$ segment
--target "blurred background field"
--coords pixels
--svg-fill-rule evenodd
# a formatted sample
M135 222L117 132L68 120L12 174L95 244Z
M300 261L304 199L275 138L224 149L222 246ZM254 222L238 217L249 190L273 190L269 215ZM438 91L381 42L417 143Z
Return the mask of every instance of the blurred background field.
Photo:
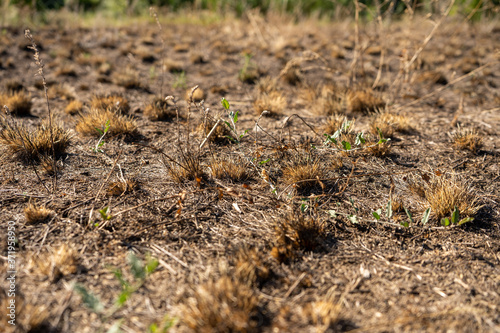
M359 6L359 18L365 21L369 21L375 19L379 13L386 19L402 19L404 15L440 13L449 5L449 1L427 0L362 0L358 2L351 0L1 0L1 26L14 25L20 25L28 23L45 24L54 20L58 21L77 16L81 18L92 18L96 16L110 18L116 20L145 17L149 15L149 8L153 6L161 13L176 13L176 18L180 14L204 14L206 18L212 21L231 17L243 17L248 10L256 10L265 15L270 13L292 17L296 19L311 18L327 20L342 20L354 18L356 10L356 2ZM466 17L469 21L477 21L497 18L500 11L500 0L455 0L450 16Z

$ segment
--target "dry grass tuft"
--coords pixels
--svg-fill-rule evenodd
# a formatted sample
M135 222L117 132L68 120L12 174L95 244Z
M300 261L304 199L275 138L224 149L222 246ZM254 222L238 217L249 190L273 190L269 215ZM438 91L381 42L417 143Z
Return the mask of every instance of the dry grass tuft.
M278 86L277 79L269 76L265 76L265 77L259 79L256 85L259 94L268 94L279 91L278 90Z
M77 100L73 100L66 106L64 112L70 115L74 115L82 112L83 110L83 104L81 101Z
M277 220L275 227L275 232L276 236L275 245L270 254L280 262L287 262L296 256L296 251L309 251L322 250L326 233L323 222L314 217L306 216L302 214L297 215L289 214Z
M473 129L460 128L451 135L454 147L459 150L468 150L475 154L477 153L479 149L483 146L483 138Z
M392 138L395 132L409 132L412 128L411 121L408 117L401 115L395 114L388 112L381 112L383 113L378 113L374 116L372 118L370 122L370 129L373 134L378 135L377 127L385 138Z
M344 115L338 114L334 114L327 118L325 122L321 127L322 134L323 133L325 133L331 135L337 131L338 130L342 128L342 126L347 119Z
M325 177L326 172L324 163L322 163L316 159L308 157L300 157L291 161L288 165L283 168L283 180L285 184L293 186L299 194L305 195L310 193L314 190L323 190L324 184L319 180Z
M340 319L340 305L334 303L330 301L316 301L307 303L303 306L299 305L293 307L289 305L283 306L273 323L273 332L285 332L298 330L308 332L325 332L336 331L335 327L338 323Z
M62 84L52 85L48 88L47 94L49 99L74 100L76 97L76 93L74 87L71 86L65 83ZM43 84L42 86L41 90L42 88L43 90Z
M77 77L77 73L75 68L76 67L70 64L61 64L63 65L59 66L55 72L55 75L58 76L62 76Z
M140 80L138 72L129 68L128 68L124 70L123 71L114 73L113 77L112 79L114 84L121 86L127 89L138 89L143 87L143 86Z
M163 163L167 169L168 174L171 176L173 180L179 183L183 183L188 180L195 180L199 183L205 176L201 162L201 158L199 153L189 150L181 151L179 158L174 161L168 159L164 159Z
M27 303L23 296L16 295L15 298L16 326L11 325L5 320L0 321L0 332L25 332L29 333L50 332L54 331L49 322L50 310L45 306L35 305ZM3 309L7 309L10 304L11 298L5 297L1 297L0 305ZM7 294L2 289L1 294Z
M295 86L302 82L303 78L301 71L300 64L296 63L290 65L288 65L281 71L280 76L281 80L293 86Z
M37 275L49 278L52 281L56 281L65 276L77 273L79 262L79 255L77 250L65 244L63 244L56 248L51 248L46 252L36 255L31 256L28 265L28 269Z
M371 113L383 108L387 105L382 98L376 95L376 93L372 89L366 88L367 89L356 90L352 90L347 93L347 104L349 112Z
M170 121L176 118L177 113L174 105L169 104L169 102L164 99L160 97L155 99L149 104L148 104L144 110L144 115L148 117L152 121Z
M416 82L420 83L424 82L427 83L444 85L448 84L448 81L443 73L439 71L427 71L422 73L416 77Z
M378 136L372 135L368 135L366 139L366 144L367 148L366 149L367 153L376 157L384 157L389 155L391 151L391 141L389 141L378 143L380 138Z
M321 116L328 115L332 115L345 112L345 89L336 86L331 84L326 84L319 87L308 87L301 91L301 97L310 108L313 113Z
M16 79L10 79L5 82L5 88L7 91L7 92L12 94L18 92L22 91L25 89L24 86L21 81L20 81Z
M279 92L275 91L268 94L264 93L265 94L260 94L258 98L253 102L254 109L257 115L260 115L264 111L268 111L270 116L281 116L283 113L283 111L287 105L286 97Z
M232 160L226 157L212 156L210 162L210 169L213 177L219 179L229 179L233 181L238 182L246 180L250 178L249 167L242 159L238 158Z
M124 97L120 95L109 95L105 96L95 96L91 99L90 103L91 107L96 109L105 110L109 109L115 111L115 112L125 114L130 112L130 106L128 100Z
M254 248L243 247L238 250L236 255L235 272L234 276L238 278L239 281L247 282L248 285L251 286L265 282L270 276L270 270L268 266L264 261L262 253L258 249Z
M0 93L0 108L3 109L3 106L6 104L12 114L18 116L26 116L30 115L30 112L32 107L31 96L27 94L23 91L16 91L18 92L4 93Z
M119 196L124 194L127 192L133 192L138 187L138 183L135 180L131 179L127 179L123 181L122 180L109 183L106 193L109 196Z
M180 73L185 71L184 65L182 62L167 58L168 59L164 59L163 63L164 63L163 67L164 69L171 73Z
M219 123L209 139L210 142L225 143L229 143L230 141L228 138L232 133L225 123L219 121ZM197 129L200 134L204 137L208 135L217 122L213 117L207 116L204 122L199 125Z
M38 206L30 203L24 210L25 217L26 219L26 223L31 225L45 222L50 218L54 216L55 212L52 210L48 209L44 207Z
M25 126L15 121L9 123L5 118L0 118L0 144L6 146L12 155L25 161L30 161L39 162L45 156L52 156L52 144L50 127L44 122L34 130L30 130ZM72 133L55 124L52 129L54 145L54 154L57 158L64 155L71 142Z
M456 206L459 210L461 217L474 217L482 206L480 203L480 197L470 185L460 180L454 175L447 177L444 175L439 176L433 175L431 179L424 186L424 195L431 208L432 214L439 220L445 217L450 217Z
M137 128L136 122L130 117L119 114L111 109L100 109L92 108L87 113L80 114L80 118L76 126L76 131L82 134L92 136L99 137L102 135L96 128L102 129L109 120L110 126L108 132L110 136L124 135L128 137L135 137L139 135Z
M184 304L180 306L180 317L181 322L194 332L259 332L257 319L258 311L258 299L254 291L248 285L228 276L224 276L215 281L211 281L200 286L194 291L194 295L185 300Z

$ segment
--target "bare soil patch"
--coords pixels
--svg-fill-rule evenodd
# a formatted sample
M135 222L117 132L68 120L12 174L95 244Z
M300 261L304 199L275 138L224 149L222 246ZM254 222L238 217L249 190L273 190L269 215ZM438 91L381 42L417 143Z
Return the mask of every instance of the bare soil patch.
M426 19L417 17L411 22L361 26L357 39L353 23L290 23L279 19L253 17L256 21L239 20L209 25L163 24L161 36L156 24L132 24L121 27L64 29L47 26L32 31L41 53L54 123L71 132L71 143L57 158L55 171L51 153L30 162L14 153L0 136L2 155L0 174L2 281L7 277L7 221L16 221L18 332L104 332L120 319L123 332L146 332L154 323L161 327L173 319L173 332L345 332L500 332L500 136L500 27L494 23L445 22L414 62L410 62L433 27ZM0 38L0 102L9 106L13 116L4 116L3 131L17 122L33 132L49 118L42 84L22 29L7 28ZM123 288L112 270L121 269L126 280L133 281L127 257L130 251L146 263L148 253L160 263L117 312L94 314L73 289L75 282L99 297L108 311ZM470 217L474 220L460 225L441 226L441 218L451 220L455 205L463 218ZM30 100L17 113L12 110L19 92ZM8 294L3 284L0 299L4 313ZM2 314L1 331L13 331ZM224 119L200 149L202 143L220 118ZM428 207L432 207L427 224L421 222ZM229 112L221 104L222 96L230 103ZM109 119L109 130L99 144ZM391 141L379 142L381 134Z

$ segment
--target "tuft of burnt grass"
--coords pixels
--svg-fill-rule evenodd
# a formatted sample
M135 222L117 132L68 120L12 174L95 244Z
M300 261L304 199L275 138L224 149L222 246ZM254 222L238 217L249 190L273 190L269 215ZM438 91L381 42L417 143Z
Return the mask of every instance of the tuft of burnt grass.
M48 278L52 281L56 281L65 276L75 274L77 271L80 259L78 251L66 244L63 244L55 248L51 248L47 251L37 255L31 255L28 264L28 270L36 275Z
M430 180L424 184L423 188L424 196L431 208L431 213L439 220L446 217L450 217L455 208L458 208L461 217L474 217L482 206L480 202L482 198L475 189L469 184L461 180L455 175L448 176L441 174L440 176L433 174Z
M110 126L108 132L110 136L116 136L137 137L139 134L136 123L132 117L126 116L115 112L113 108L104 109L92 108L88 111L79 115L79 120L76 125L76 131L84 135L99 137L103 134L97 130L103 128L108 121Z
M275 117L283 115L283 111L287 105L286 97L281 93L277 91L272 91L269 93L264 93L260 94L256 99L253 104L256 115L260 115L264 111L268 111L270 116L275 116Z
M325 178L326 174L326 170L325 163L322 163L317 157L305 156L299 156L292 159L282 170L283 174L282 178L285 184L294 187L298 194L304 195L310 193L315 190L324 191L324 185L320 179Z
M221 121L217 126L212 134L208 139L210 142L221 143L228 143L232 141L227 137L231 135L231 131L225 123ZM203 122L198 126L197 131L204 137L206 137L217 123L217 120L212 117L207 115Z
M384 138L392 138L396 132L407 132L412 129L411 120L407 117L403 115L396 114L388 112L382 112L374 115L370 122L370 129L373 134L377 136L379 129L382 134Z
M180 307L180 314L179 316L181 323L194 332L259 332L258 309L258 298L256 292L246 284L233 277L224 276L214 281L210 281L196 288L192 296L186 299Z
M340 314L341 306L328 300L319 300L317 301L309 302L304 305L298 305L292 306L288 304L283 306L274 320L272 325L273 331L280 332L296 331L307 332L337 332L336 328L341 318Z
M201 161L201 157L199 153L195 151L189 150L181 150L178 158L174 160L166 158L163 159L163 163L172 179L178 183L183 183L189 180L195 180L199 183L205 176L205 175Z
M83 112L83 104L81 101L77 100L73 100L66 106L64 110L66 114L73 115Z
M386 105L385 101L380 97L370 88L366 88L364 89L356 89L348 91L346 96L348 109L350 112L361 113L367 114L375 112L380 109L383 109Z
M32 107L31 96L22 90L20 91L13 91L6 93L0 93L0 109L5 105L7 106L12 114L18 116L26 116L30 115L31 109Z
M317 251L323 249L326 235L326 231L324 227L324 223L317 217L307 216L303 214L292 214L290 213L276 220L274 228L275 230L275 244L271 251L271 255L280 262L287 262L296 257L298 251Z
M72 134L57 124L53 125L52 130L45 120L35 130L31 130L23 124L17 122L16 120L8 121L4 118L0 118L0 144L6 147L13 156L26 162L30 160L37 163L41 161L43 157L52 156L52 146L51 133L52 131L54 146L54 154L57 158L64 155L71 142Z
M160 97L154 99L151 103L146 106L144 110L144 115L148 117L152 121L170 121L176 118L177 114L175 105L171 105L168 101Z
M25 217L26 219L26 223L30 225L37 224L45 222L55 214L55 212L42 206L35 205L30 203L24 210Z
M91 98L90 104L92 108L104 110L110 109L118 113L127 114L130 110L130 106L128 101L124 96L118 95L110 94L112 95L99 96L95 96Z
M460 128L451 135L453 143L453 147L458 150L467 150L475 154L477 153L479 149L483 147L483 138L473 129Z
M209 164L212 175L215 178L223 180L224 179L228 179L233 181L238 182L246 180L251 177L250 166L239 158L233 159L226 157L216 156L212 156Z

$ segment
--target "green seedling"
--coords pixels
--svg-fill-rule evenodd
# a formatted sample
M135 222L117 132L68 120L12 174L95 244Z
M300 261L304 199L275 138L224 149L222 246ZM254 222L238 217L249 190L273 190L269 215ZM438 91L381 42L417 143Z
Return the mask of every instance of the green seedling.
M133 279L130 282L125 279L120 269L111 269L114 275L121 285L121 290L114 302L112 306L106 309L102 301L95 295L80 284L76 284L72 287L81 297L83 304L94 313L98 314L102 324L110 318L122 307L133 294L143 286L148 276L155 271L159 264L158 260L148 255L145 264L131 251L128 256L128 262ZM120 328L124 319L122 318L114 322L114 323L107 333L120 332ZM166 330L158 330L150 332L166 332ZM164 325L164 327L170 328L172 326Z
M454 225L459 226L469 222L471 222L475 219L471 217L466 217L462 219L460 219L460 213L458 207L455 206L455 207L451 215L450 219L446 217L442 218L440 222L442 226L449 227L447 226Z
M179 88L185 89L187 88L186 79L186 75L184 71L179 72L181 73L175 74L175 79L173 84L172 85L172 86L174 89Z
M98 141L95 147L90 149L95 153L104 153L104 152L101 148L104 144L105 143L104 138L108 131L110 127L110 120L107 120L105 124L102 129L96 128L96 129L99 133L101 136Z
M221 103L224 108L228 114L228 117L230 121L231 122L225 121L224 122L230 129L235 135L237 137L227 136L226 137L233 142L238 144L240 143L242 138L248 133L248 130L245 130L243 134L238 134L237 128L236 125L238 121L238 119L239 111L233 112L235 111L230 110L230 105L228 101L223 97L221 100Z

